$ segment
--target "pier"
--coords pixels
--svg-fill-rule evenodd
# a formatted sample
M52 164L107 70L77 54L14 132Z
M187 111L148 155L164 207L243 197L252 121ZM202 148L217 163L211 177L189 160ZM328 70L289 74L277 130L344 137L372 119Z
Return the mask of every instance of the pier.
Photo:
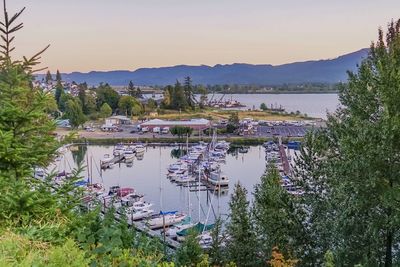
M113 165L122 161L123 159L124 161L124 155L116 155L118 156L114 156L110 161L104 162L101 161L100 163L101 169L106 169L110 167L110 165Z
M127 218L127 222L129 226L134 228L138 231L145 234L150 237L153 238L159 238L163 242L170 248L176 250L180 245L180 243L166 236L164 239L164 235L160 232L152 230L147 227L143 221L133 221L128 215ZM102 211L103 215L108 209L109 208L105 200L104 200L101 211ZM119 221L121 220L120 215L117 211L115 214L115 218L118 222ZM168 228L167 226L166 229Z
M285 149L282 143L281 145L280 143L279 147L279 151L283 167L284 172L287 177L290 173L290 166Z

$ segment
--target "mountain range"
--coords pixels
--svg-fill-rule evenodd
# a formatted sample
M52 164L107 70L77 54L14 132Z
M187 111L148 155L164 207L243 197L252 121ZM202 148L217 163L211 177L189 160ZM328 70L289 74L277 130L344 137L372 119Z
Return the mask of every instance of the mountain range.
M367 57L369 49L365 48L352 53L346 54L333 59L305 61L273 66L268 64L257 65L238 63L223 65L208 66L204 65L196 66L180 65L168 67L150 68L141 68L134 71L123 70L109 71L93 71L86 73L77 72L67 73L62 73L63 80L70 81L74 81L78 83L86 82L90 85L96 85L101 82L108 83L115 86L125 86L132 80L135 85L140 85L144 86L157 85L163 86L176 83L176 80L182 81L186 76L190 76L194 84L246 84L269 85L278 85L286 83L314 83L318 82L327 83L334 83L347 80L347 70L355 71L362 58Z

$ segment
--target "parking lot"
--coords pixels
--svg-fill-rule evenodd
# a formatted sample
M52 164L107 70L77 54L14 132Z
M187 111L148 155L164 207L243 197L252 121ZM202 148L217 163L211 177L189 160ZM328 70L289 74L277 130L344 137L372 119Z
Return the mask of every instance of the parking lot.
M274 136L291 137L303 137L306 133L308 129L304 126L258 126L257 133L257 135L262 136L270 137Z

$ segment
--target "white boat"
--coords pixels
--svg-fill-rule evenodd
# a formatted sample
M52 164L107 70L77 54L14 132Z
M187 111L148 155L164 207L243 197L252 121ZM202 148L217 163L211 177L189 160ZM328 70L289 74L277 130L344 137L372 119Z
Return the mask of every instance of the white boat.
M154 210L150 209L144 209L140 210L130 210L130 213L127 213L127 217L131 219L133 221L139 220L152 216L154 214Z
M206 249L210 248L213 242L213 240L210 232L205 232L201 234L197 237L199 240L199 244L201 248Z
M116 145L113 151L113 155L116 156L118 156L124 153L125 147L124 145L119 144L117 145Z
M101 163L104 164L111 162L113 159L113 157L109 154L104 154L103 158L101 159Z
M228 186L229 184L229 178L225 175L224 175L217 171L212 171L214 172L211 172L207 180L207 176L205 180L213 185L224 186Z
M174 213L168 213L163 215L161 214L149 219L146 224L151 229L156 229L165 227L180 223L181 222L187 217L185 214L173 212Z
M37 179L43 179L45 177L46 173L46 171L42 168L36 168L34 171L34 177Z
M185 223L183 224L178 224L174 226L169 228L166 232L166 236L169 236L171 238L176 238L177 236L177 232L179 232L183 230L188 229L194 226L196 224L192 223Z
M125 162L133 162L135 156L135 152L134 154L133 150L129 149L125 150L124 151L124 155L123 153L125 160Z
M146 152L145 151L145 147L144 146L139 144L140 145L136 145L136 153L139 154Z
M196 180L196 178L192 176L184 175L178 175L174 177L174 181L179 184L185 184L189 182L189 183L191 182L195 182Z

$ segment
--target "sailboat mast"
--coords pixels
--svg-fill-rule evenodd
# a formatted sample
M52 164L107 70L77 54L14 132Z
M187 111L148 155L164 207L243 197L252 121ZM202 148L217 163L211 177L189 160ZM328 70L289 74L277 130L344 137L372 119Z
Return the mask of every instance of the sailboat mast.
M201 193L200 186L201 185L200 182L201 171L200 166L200 162L199 160L198 170L199 174L198 181L198 195L199 193L198 198L199 202L198 207L198 220L200 223L201 212L200 191Z

